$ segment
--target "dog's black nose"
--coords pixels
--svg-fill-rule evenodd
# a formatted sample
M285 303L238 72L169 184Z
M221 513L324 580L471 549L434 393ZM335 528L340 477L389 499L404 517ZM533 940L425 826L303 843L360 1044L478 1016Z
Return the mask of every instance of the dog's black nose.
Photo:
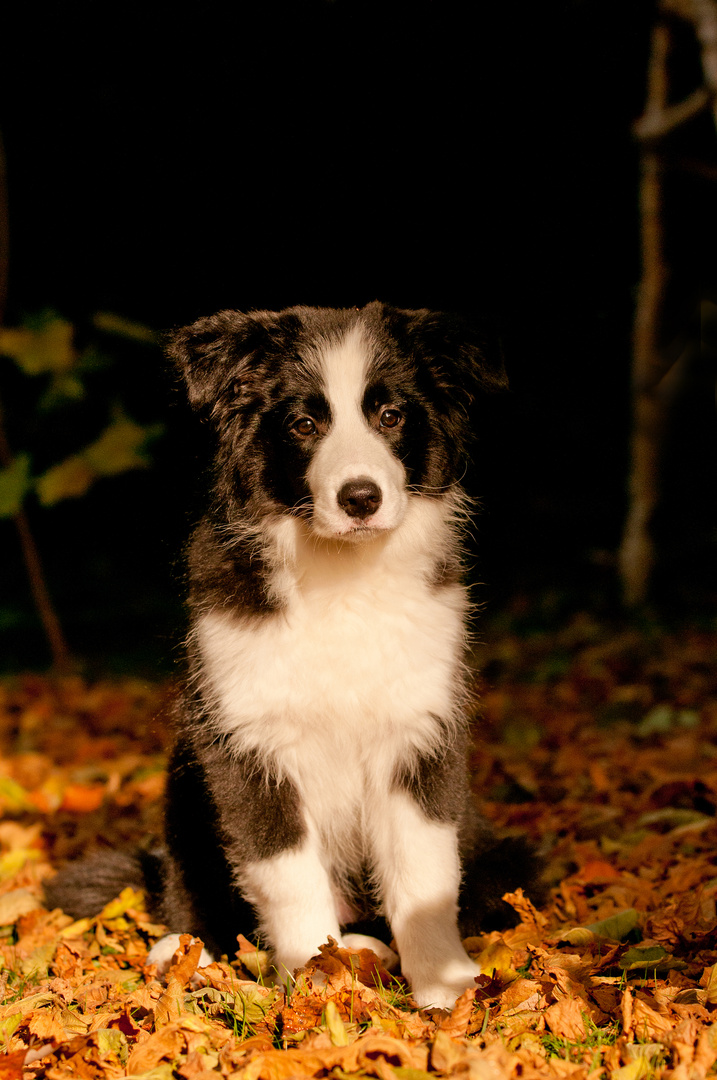
M340 488L337 497L338 503L349 517L364 519L374 514L378 509L381 503L382 497L379 487L372 480L365 478L360 478L348 481Z

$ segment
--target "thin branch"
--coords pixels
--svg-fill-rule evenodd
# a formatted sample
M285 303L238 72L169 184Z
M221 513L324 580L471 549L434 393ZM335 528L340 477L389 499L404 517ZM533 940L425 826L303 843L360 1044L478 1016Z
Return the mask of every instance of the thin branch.
M659 493L660 447L665 420L665 402L654 390L664 369L659 360L659 331L667 278L667 270L664 254L663 216L663 167L660 155L649 143L642 151L640 193L641 247L642 271L635 314L633 349L633 424L629 489L630 501L619 557L624 599L631 606L645 601L654 561L654 549L650 528ZM645 117L657 119L664 114L668 93L667 61L670 44L670 31L664 23L658 23L653 30L648 77L648 89Z
M697 38L700 42L703 71L706 85L713 97L713 116L717 127L717 2L713 0L692 0L693 16Z
M717 0L661 0L660 7L662 11L676 16L692 23L701 48L702 67L706 86L711 96L714 119L717 126Z
M684 100L676 104L667 106L659 113L646 114L634 123L633 130L636 137L641 141L655 141L664 137L705 110L710 104L712 100L712 93L705 87L699 87Z
M58 669L68 668L70 662L70 651L64 636L58 617L51 600L38 549L25 511L21 508L13 519L17 530L34 602L50 647L54 667ZM2 136L0 132L0 326L4 320L7 303L9 271L9 206L6 161ZM0 466L8 467L12 460L12 455L5 427L2 406L0 401Z

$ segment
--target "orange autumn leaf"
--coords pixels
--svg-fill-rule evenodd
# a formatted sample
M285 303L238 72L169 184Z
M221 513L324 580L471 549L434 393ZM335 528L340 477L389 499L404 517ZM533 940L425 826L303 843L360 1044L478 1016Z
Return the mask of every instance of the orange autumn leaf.
M603 860L590 860L583 865L575 876L575 879L581 882L600 883L613 881L620 878L620 872L611 864Z
M64 790L62 797L61 810L73 813L87 813L97 810L101 805L104 799L105 791L104 787L93 785L70 784Z
M23 1066L26 1054L25 1048L0 1055L0 1080L22 1080L23 1076Z

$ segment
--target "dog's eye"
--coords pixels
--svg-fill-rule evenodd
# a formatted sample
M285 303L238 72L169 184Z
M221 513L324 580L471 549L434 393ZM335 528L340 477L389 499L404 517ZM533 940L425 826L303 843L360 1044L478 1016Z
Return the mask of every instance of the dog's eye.
M307 438L315 434L317 430L315 422L309 417L302 417L295 422L290 429L301 438Z
M381 411L379 418L379 423L382 428L392 429L397 427L402 423L404 418L402 412L397 409L386 407Z

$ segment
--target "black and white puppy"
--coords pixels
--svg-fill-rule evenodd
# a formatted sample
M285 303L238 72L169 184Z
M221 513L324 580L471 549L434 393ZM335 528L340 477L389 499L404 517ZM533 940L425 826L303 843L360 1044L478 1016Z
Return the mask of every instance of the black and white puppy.
M210 417L218 438L213 501L190 546L190 679L177 719L177 736L168 781L165 853L137 857L157 910L172 930L196 933L212 951L234 953L237 933L258 921L281 976L305 964L331 936L341 943L342 929L377 910L387 919L418 1005L449 1008L480 971L461 946L458 915L463 863L468 863L478 908L493 901L481 870L481 855L493 842L473 806L468 785L464 654L469 597L459 575L466 502L460 486L471 436L467 409L476 393L506 385L501 361L490 362L478 340L455 318L430 312L400 310L375 302L360 310L293 308L277 313L224 311L174 333L168 351L186 379L190 402ZM497 871L497 890L518 884L520 871ZM163 960L173 940L152 951L150 959ZM93 885L100 892L102 872L95 870Z

